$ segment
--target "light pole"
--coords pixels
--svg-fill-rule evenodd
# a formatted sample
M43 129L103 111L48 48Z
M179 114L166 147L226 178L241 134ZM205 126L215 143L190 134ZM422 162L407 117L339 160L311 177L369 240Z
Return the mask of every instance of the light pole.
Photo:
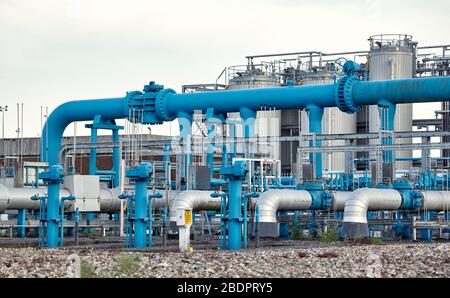
M6 155L6 150L5 133L5 115L4 115L7 110L8 110L8 106L0 106L0 110L2 113L2 133L3 151L3 167L5 167Z

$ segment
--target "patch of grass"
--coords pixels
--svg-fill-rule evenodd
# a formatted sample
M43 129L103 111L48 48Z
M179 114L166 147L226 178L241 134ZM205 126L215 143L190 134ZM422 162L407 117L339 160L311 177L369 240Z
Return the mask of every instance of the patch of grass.
M92 278L96 277L93 267L90 263L84 260L81 260L80 263L80 277L83 278Z
M378 245L382 244L382 242L381 238L370 237L369 240L369 244L374 245Z
M303 234L303 230L298 226L293 226L291 230L292 239L295 240L302 241L300 240L305 240L305 238Z
M136 269L140 261L140 260L139 256L131 256L123 254L120 254L116 259L116 264L114 268L118 273L123 274L127 276L132 274Z
M340 240L339 234L339 230L336 227L330 226L329 225L326 231L319 231L319 240L322 242L329 243L336 242Z

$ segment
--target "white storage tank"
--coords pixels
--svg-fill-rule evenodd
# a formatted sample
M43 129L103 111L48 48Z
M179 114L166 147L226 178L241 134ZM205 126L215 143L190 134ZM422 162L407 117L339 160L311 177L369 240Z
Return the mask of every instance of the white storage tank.
M323 134L339 134L356 133L357 129L356 114L349 114L341 112L338 108L325 108L322 123L322 130ZM342 172L346 170L345 165L345 152L336 152L330 153L323 154L323 172L333 172L337 171ZM334 72L322 72L309 75L303 82L304 85L334 84ZM338 141L326 141L322 142L322 146L340 146L345 145L345 140L340 140ZM307 113L302 111L302 117L307 117Z
M411 36L407 35L379 35L370 37L369 70L369 81L394 80L412 78L414 77L414 55L417 43L413 42ZM398 104L396 110L394 130L398 132L405 131L412 131L413 104ZM377 106L370 106L368 123L369 125L369 132L377 132L380 126L380 120ZM395 163L396 169L410 169L412 166L412 161L401 161ZM395 151L395 158L412 158L412 151ZM411 143L412 139L397 139L396 143L400 144ZM376 143L378 140L372 140L371 143ZM371 153L369 157L375 157Z
M280 87L281 85L277 77L268 75L257 69L250 72L243 72L229 80L229 85L228 89L233 90L238 89L261 88ZM269 137L279 137L281 133L280 118L281 120L281 110L268 109L267 110L257 111L257 115L255 129L256 136L260 138ZM273 142L262 142L257 146L258 153L267 158L280 160L280 143L271 141ZM228 119L237 121L241 120L240 113L227 113ZM236 126L236 137L243 137L243 130L241 125ZM237 153L243 153L243 149L242 145L237 145ZM229 125L229 130L232 128Z

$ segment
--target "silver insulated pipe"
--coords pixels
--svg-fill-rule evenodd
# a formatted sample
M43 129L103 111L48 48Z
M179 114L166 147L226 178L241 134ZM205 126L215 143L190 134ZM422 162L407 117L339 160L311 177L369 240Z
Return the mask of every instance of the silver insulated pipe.
M398 191L391 189L382 189L363 188L353 191L345 203L343 225L343 230L345 238L355 239L368 237L368 230L367 211L380 211L395 210L399 209L402 203L402 196Z
M450 206L450 191L424 191L422 192L423 198L423 205L422 209L425 211L447 211L448 213Z
M333 198L333 210L336 211L342 211L344 210L346 201L348 200L352 192L348 191L334 191L332 192Z
M205 210L209 210L220 211L221 197L215 198L211 197L212 191L200 191L190 190L188 191L184 191L178 194L173 201L172 206L170 210L170 222L176 222L176 217L175 210L180 209L185 209L183 210L191 209L192 211Z
M259 236L264 237L279 237L279 226L277 220L277 211L289 211L306 210L310 209L312 202L312 198L309 192L304 190L269 190L269 191L262 193L256 204L256 208L258 208L259 218L257 223Z
M256 204L259 211L259 222L277 223L277 211L287 211L306 210L311 207L312 198L309 192L304 190L269 190L269 191L262 193Z

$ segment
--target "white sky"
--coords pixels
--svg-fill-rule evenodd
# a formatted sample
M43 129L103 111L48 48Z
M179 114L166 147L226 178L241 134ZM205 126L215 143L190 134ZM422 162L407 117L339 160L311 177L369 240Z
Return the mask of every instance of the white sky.
M450 23L449 18L450 0L411 0L405 1L389 0L317 0L313 1L293 0L166 0L162 1L140 0L116 1L112 0L0 0L0 106L9 105L9 110L6 115L6 137L14 136L16 127L16 102L23 102L25 107L24 136L38 136L40 127L40 106L47 106L52 109L67 100L124 96L126 91L139 90L151 79L179 91L182 84L213 82L221 70L226 66L246 63L245 55L262 53L313 50L321 50L330 52L368 49L368 36L381 33L407 33L413 35L420 45L430 45L450 43ZM426 104L414 110L414 118L426 118L435 116L433 112L439 105ZM169 124L152 128L153 133L169 134ZM176 122L172 127L172 134L177 133ZM67 133L72 133L73 128L68 128Z

